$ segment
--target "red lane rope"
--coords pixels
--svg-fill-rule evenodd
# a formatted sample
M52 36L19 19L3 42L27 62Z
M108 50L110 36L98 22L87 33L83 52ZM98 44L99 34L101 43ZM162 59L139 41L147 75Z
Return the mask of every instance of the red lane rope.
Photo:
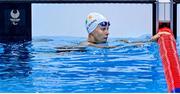
M160 53L162 60L165 76L167 82L168 88L168 92L174 92L180 89L180 63L177 51L176 45L176 41L171 30L170 29L165 27L166 28L162 28L157 32L168 32L171 34L165 34L161 35L159 39L158 38L158 43L160 47Z

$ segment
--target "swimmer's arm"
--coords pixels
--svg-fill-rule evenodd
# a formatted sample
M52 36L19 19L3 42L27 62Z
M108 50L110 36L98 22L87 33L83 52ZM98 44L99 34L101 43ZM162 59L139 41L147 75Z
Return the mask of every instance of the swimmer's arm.
M119 42L130 43L128 40L117 40L114 42Z
M164 31L165 32L161 31L163 32L159 32L151 38L151 41L155 41L159 39L157 38L160 38L161 35L169 35L171 33Z
M86 47L84 46L79 46L81 45L77 46L66 46L56 47L54 48L58 51L56 52L66 52L77 51L81 52L86 51Z
M123 42L129 44L141 45L145 43L152 42L151 40L143 41L133 41L131 42L127 40L116 40L119 42Z
M98 48L108 48L106 49L115 48L119 46L107 46L97 45L92 43L88 43L88 46L92 46Z
M118 41L131 44L135 44L144 43L153 42L157 41L157 40L161 35L166 34L167 35L171 33L168 32L160 32L155 35L151 37L152 38L146 41L140 41L130 42L127 40L116 40Z
M143 41L133 41L131 42L127 40L116 40L116 42L122 42L130 44L131 44L144 43L151 42L151 40Z
M146 41L143 41L141 43L154 42L158 40L158 38L160 38L161 35L166 34L167 35L170 34L169 32L160 32L151 37L152 38ZM132 42L132 43L138 43L138 42ZM139 43L140 43L140 42Z
M155 35L151 37L152 38L146 41L133 42L131 43L142 43L155 42L159 39L157 38L160 38L161 35L169 35L170 33L165 31L164 32L160 32Z
M98 45L94 43L88 42L82 42L81 41L80 46L90 46L98 48L114 48L119 46L108 46Z

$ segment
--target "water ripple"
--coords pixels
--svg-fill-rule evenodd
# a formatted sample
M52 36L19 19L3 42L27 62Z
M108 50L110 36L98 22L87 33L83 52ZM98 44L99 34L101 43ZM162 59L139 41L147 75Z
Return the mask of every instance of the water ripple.
M90 47L84 52L75 52L57 53L55 47L65 44L66 45L77 45L79 42L74 40L85 40L78 38L68 38L67 40L63 40L66 38L56 38L52 37L48 39L43 38L39 38L27 43L11 44L0 44L0 84L2 85L0 88L0 92L47 92L72 93L70 92L82 93L86 92L91 93L98 92L102 93L125 92L167 92L166 82L164 77L164 73L160 59L158 47L156 43L145 44L142 46L131 45L120 43L111 43L114 44L121 45L120 47L112 49L102 49Z

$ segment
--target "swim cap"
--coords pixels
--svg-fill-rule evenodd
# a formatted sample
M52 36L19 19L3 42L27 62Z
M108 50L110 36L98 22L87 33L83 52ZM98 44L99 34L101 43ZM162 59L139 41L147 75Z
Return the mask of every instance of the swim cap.
M98 13L93 12L89 14L88 15L86 19L86 23L85 21L86 25L86 28L88 33L89 33L93 32L98 25L99 23L104 22L108 22L107 18L102 15Z

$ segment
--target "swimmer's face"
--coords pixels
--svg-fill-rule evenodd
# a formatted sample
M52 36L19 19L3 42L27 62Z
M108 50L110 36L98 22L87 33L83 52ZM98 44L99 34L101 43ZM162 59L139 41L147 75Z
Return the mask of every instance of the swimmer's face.
M109 26L102 26L98 25L95 30L91 33L94 38L95 42L98 43L103 43L107 42L108 37L109 33Z

